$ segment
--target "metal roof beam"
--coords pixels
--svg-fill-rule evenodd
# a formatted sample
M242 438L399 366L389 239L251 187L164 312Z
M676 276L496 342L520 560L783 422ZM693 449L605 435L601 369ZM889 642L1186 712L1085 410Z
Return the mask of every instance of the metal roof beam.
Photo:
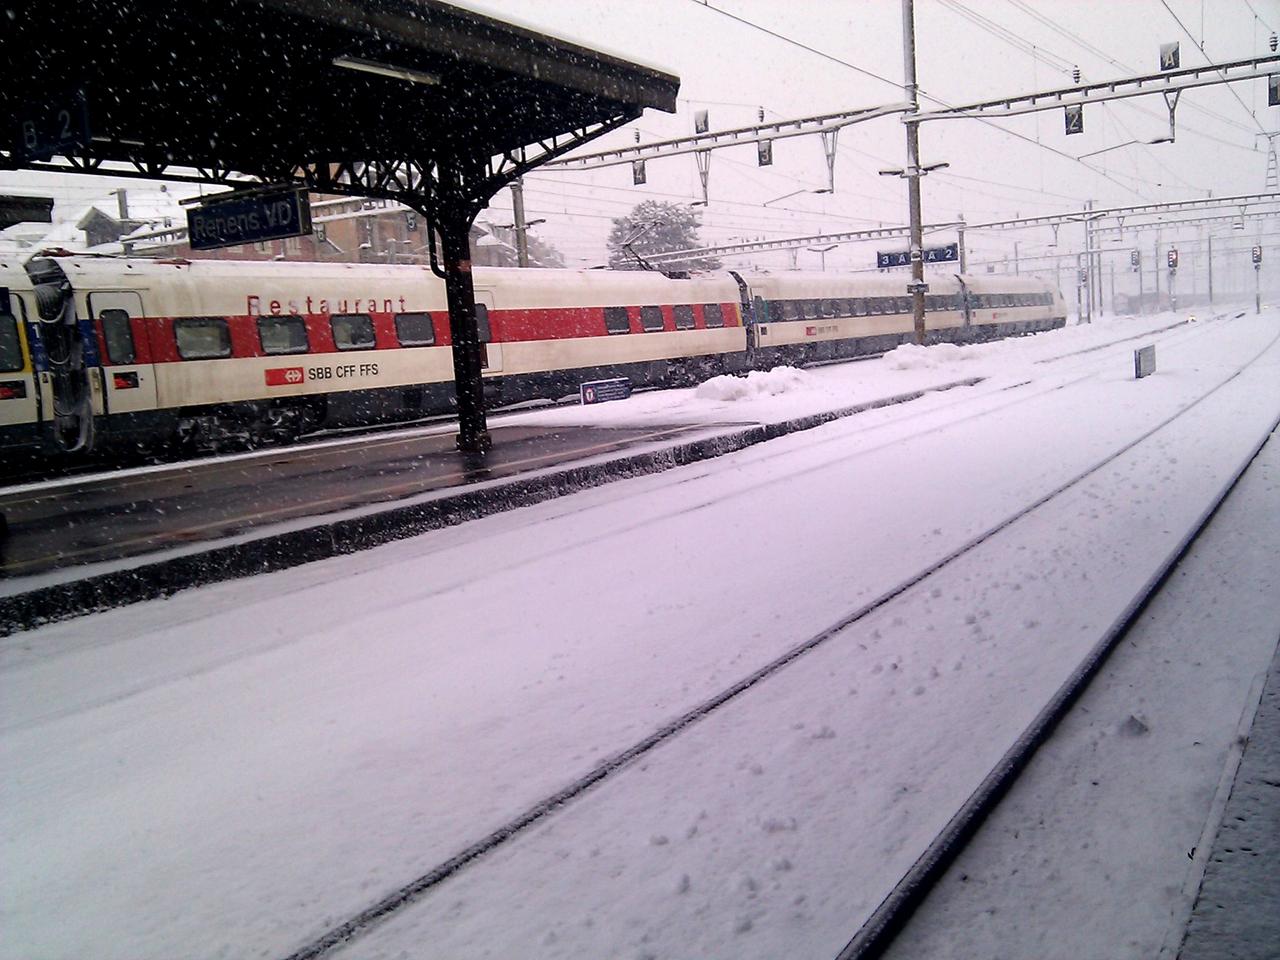
M700 152L706 150L834 131L850 125L906 111L911 106L905 102L810 117L804 117L671 139L555 160L544 164L544 168L592 169L627 164L635 161Z
M910 230L908 226L895 226L868 230L816 235L701 248L652 254L646 254L645 259L652 263L672 263L699 258L791 250L801 248L819 242L825 244L841 244L876 239L907 236ZM925 225L925 232L934 232L964 226L960 221Z
M1144 204L1081 211L1063 214L966 224L967 229L1017 229L1102 219L1112 216L1152 214L1228 206L1240 207L1255 203L1280 201L1280 192L1228 196L1226 197Z
M912 116L911 122L981 117L987 119L1026 114L1076 105L1122 99L1159 93L1168 93L1199 87L1266 77L1279 72L1274 68L1280 64L1280 54L1126 78L1106 82L1082 85L918 113Z

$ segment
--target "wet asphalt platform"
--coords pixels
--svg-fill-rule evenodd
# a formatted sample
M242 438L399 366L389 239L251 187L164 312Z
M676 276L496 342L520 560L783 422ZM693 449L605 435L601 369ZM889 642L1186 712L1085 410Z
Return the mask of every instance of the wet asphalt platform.
M0 512L6 527L0 534L0 578L18 578L74 566L153 553L174 547L209 541L298 518L315 517L355 507L387 503L412 496L521 474L657 443L671 443L707 430L706 425L633 428L511 426L492 426L493 448L480 466L455 452L453 430L406 436L372 436L349 442L282 448L255 456L207 460L137 471L97 475L0 492Z
M1274 960L1280 956L1280 646L1265 679L1262 695L1217 835L1181 949L1178 960Z

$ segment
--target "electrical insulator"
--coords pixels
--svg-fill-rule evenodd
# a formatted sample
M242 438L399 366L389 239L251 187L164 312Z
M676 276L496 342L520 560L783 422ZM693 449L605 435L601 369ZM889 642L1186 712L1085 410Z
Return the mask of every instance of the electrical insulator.
M1075 66L1072 72L1073 82L1079 84L1081 77L1080 67Z
M641 134L638 129L634 131L634 142L639 143L641 138Z
M758 107L758 122L763 123L765 119L765 111L763 107Z
M1278 42L1278 37L1276 33L1272 33L1269 39L1269 43L1270 49L1273 53L1277 50Z

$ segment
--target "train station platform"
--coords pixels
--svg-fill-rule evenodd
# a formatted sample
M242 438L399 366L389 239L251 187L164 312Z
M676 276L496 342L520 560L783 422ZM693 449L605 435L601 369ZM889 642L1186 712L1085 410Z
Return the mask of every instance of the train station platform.
M1261 697L1205 871L1178 960L1266 960L1280 955L1280 646L1269 667Z
M94 475L0 491L0 511L8 527L0 541L0 576L10 581L60 570L83 576L86 568L192 544L207 543L288 522L341 512L510 479L563 465L615 457L623 453L682 446L733 432L743 425L706 425L674 424L639 427L496 425L493 432L501 442L480 462L456 452L453 425L355 437L295 447L280 447L247 454Z

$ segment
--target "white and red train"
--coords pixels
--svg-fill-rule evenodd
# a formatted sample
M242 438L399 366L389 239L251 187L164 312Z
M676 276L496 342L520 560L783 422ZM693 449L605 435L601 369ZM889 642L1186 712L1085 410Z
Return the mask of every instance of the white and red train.
M0 262L0 448L88 449L183 439L210 446L224 440L289 436L322 427L407 419L450 410L454 401L451 341L443 282L422 266L127 259L61 253ZM732 271L678 280L659 273L492 268L473 272L489 404L565 395L585 381L623 375L639 385L688 383L718 373L854 356L888 349L912 337L911 303L901 276L784 273L752 276ZM933 278L926 303L929 336L939 340L971 341L1049 329L1065 324L1065 305L1056 288L1034 277L985 276Z

